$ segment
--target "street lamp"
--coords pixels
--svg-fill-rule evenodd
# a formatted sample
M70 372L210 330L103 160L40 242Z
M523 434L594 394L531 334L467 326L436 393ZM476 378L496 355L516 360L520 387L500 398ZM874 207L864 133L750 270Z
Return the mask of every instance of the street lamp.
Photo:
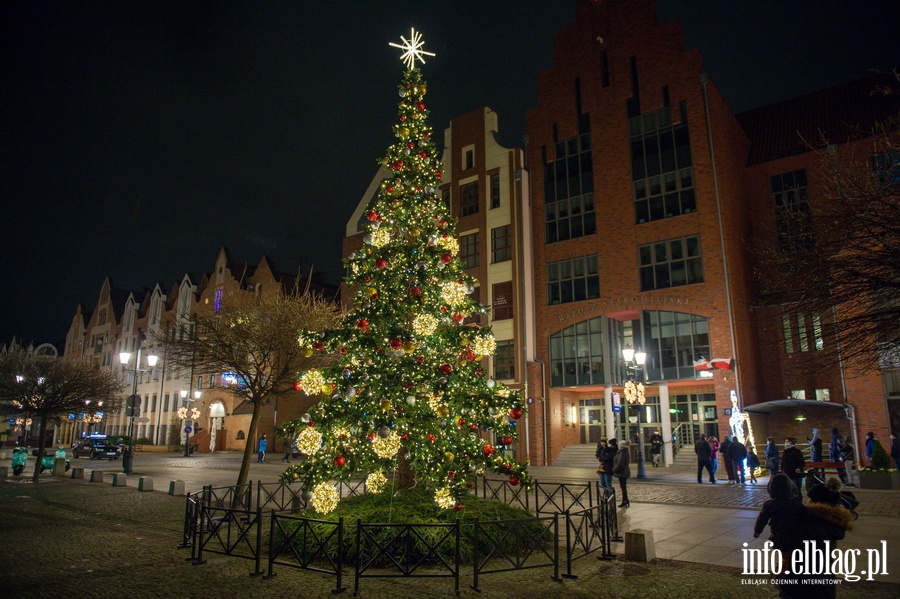
M627 403L635 406L638 414L638 474L637 478L646 479L644 455L644 440L642 432L642 422L646 401L645 388L642 382L635 382L635 376L639 371L643 379L643 368L646 361L646 352L636 351L630 347L625 347L622 352L628 374L628 379L624 386L624 392Z
M189 457L190 455L188 442L189 438L188 426L193 426L195 420L199 418L200 412L197 408L189 408L189 401L195 401L200 399L202 392L198 389L193 392L194 400L188 400L189 391L186 389L181 389L180 395L185 405L179 409L179 415L182 419L182 432L184 452L183 457Z
M144 337L143 333L138 333L137 353L136 358L132 372L133 383L132 394L127 400L126 405L129 416L128 442L128 446L123 456L123 471L127 474L131 474L133 471L134 446L133 441L134 417L135 410L139 409L141 401L137 393L137 373L146 371L140 368L141 360L142 344ZM129 363L131 356L131 352L123 351L119 353L120 362L124 366ZM158 356L149 353L146 357L147 366L151 369L155 366L158 360Z

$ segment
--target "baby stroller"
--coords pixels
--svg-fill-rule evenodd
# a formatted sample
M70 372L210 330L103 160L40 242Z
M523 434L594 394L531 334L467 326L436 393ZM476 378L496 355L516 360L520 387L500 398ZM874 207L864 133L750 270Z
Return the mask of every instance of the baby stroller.
M853 516L853 520L858 519L859 516L855 509L859 506L859 502L853 493L845 490L840 490L840 504L847 509ZM806 472L805 488L808 495L811 488L824 483L824 474L818 470L812 469Z

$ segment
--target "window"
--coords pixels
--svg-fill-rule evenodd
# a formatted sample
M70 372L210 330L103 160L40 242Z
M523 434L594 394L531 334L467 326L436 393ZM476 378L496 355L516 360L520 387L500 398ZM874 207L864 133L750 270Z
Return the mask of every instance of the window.
M218 288L215 290L214 307L214 313L218 313L221 310L222 306L223 292L223 288Z
M695 212L696 204L688 128L685 122L676 125L671 122L671 108L665 107L630 119L631 153L635 223L639 224Z
M572 325L550 336L550 365L552 386L568 386L598 384L604 384L604 371L602 317L597 317Z
M810 314L799 312L795 314L781 314L781 326L785 353L790 354L796 351L804 352L815 351L822 351L824 347L824 341L821 320L818 314Z
M596 255L591 255L548 264L548 303L552 305L600 298L600 285L598 269L598 259Z
M459 258L463 265L467 269L479 266L478 232L460 236L460 245Z
M447 188L442 190L442 199L444 206L448 211L450 210L451 196L451 192L449 188Z
M492 320L501 320L514 318L514 307L513 286L512 282L492 284Z
M492 209L500 207L500 175L490 175L490 206Z
M491 229L491 246L492 254L491 263L497 263L512 260L511 224Z
M790 398L793 399L806 400L806 394L805 390L801 389L791 389L790 392Z
M830 401L830 392L828 388L815 388L815 401Z
M693 379L697 375L692 364L703 356L710 356L709 324L706 317L688 313L665 311L643 311L641 315L641 340L635 340L635 347L642 347L647 354L645 373L649 380L660 380Z
M511 339L507 341L497 341L496 348L493 358L494 372L494 378L499 379L515 379L515 362L514 343Z
M460 185L460 216L466 216L478 213L479 209L478 192L478 181Z
M602 51L600 56L601 78L601 86L605 88L610 86L609 60L607 51Z
M544 176L545 228L547 242L552 243L594 234L596 230L596 220L593 189L592 157L589 131L555 143L553 158L545 162Z
M807 190L807 180L805 170L798 170L770 177L770 181L774 205L776 229L779 247L784 253L811 247L814 243L814 238L812 232L812 222Z
M474 148L468 148L464 150L464 170L472 169L475 165L474 154Z
M700 283L704 280L699 236L672 239L645 245L638 247L640 286L641 291L646 291Z

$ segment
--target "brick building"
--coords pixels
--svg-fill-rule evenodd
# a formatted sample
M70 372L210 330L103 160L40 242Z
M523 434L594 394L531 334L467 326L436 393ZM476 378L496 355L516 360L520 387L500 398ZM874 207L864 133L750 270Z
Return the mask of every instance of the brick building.
M833 425L860 438L870 429L886 440L889 424L887 395L898 392L884 377L805 369L803 352L815 351L823 331L816 315L802 315L802 307L757 309L757 247L776 243L776 207L793 191L815 202L819 184L813 173L817 155L803 146L803 128L844 122L852 115L871 124L884 115L888 102L874 106L868 94L875 82L868 80L851 89L833 90L735 116L704 70L699 50L684 50L678 22L658 23L653 0L577 0L576 22L553 34L554 65L538 75L538 105L527 113L527 170L531 172L536 358L529 366L528 387L532 402L529 434L532 463L566 463L579 444L586 453L601 436L635 439L639 418L645 442L656 428L664 435L666 460L701 433L726 435L734 409L767 404L751 418L758 444L768 435L808 437L813 426L828 432ZM642 411L614 405L632 374L645 382L647 403ZM769 324L783 318L793 323L786 331L808 341L777 352ZM628 347L646 352L646 365L629 371L621 350ZM844 129L823 131L832 143L845 143ZM797 404L805 408L807 421L794 421ZM771 403L793 397L807 403Z
M190 439L202 453L214 449L243 450L253 407L225 391L229 384L229 373L213 373L178 367L167 361L165 345L157 341L166 326L190 332L190 316L196 313L217 311L222 299L237 294L258 294L293 286L298 276L280 272L264 257L255 265L233 261L224 247L218 251L212 270L196 282L188 273L168 289L157 283L151 290L129 291L115 288L109 278L104 281L94 308L88 313L79 305L66 338L64 357L89 360L98 368L109 368L119 373L127 395L131 395L137 375L136 393L141 399L141 406L134 425L134 439L149 439L150 444L162 447L180 444L182 421L177 414L180 407L197 408L200 412ZM292 394L287 401L274 401L264 406L258 431L272 438L276 425L302 415L312 403L304 394ZM111 436L128 435L129 419L124 408L113 413L106 413L100 423L74 422L63 439L68 442L89 431L103 432ZM336 297L337 289L314 278L309 287L311 292ZM143 356L153 354L159 358L151 369L143 357L135 374L136 351L140 345ZM133 352L130 363L124 366L118 357L121 351Z

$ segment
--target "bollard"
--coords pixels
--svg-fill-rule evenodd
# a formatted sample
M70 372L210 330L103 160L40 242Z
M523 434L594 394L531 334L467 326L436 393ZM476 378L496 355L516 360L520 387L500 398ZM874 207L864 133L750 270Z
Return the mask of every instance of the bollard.
M66 476L66 458L55 458L54 466L53 471L54 476L61 477Z
M169 482L169 486L168 495L181 496L185 495L185 482L181 480L173 480Z
M126 486L127 476L123 473L112 473L112 486L118 487L122 487Z
M153 491L153 479L149 477L140 477L138 483L138 491Z
M82 467L71 468L71 478L80 480L84 479L84 468Z
M649 529L634 529L625 533L625 558L629 560L648 562L656 559L653 531Z
M91 470L90 473L90 479L89 477L90 482L95 482L104 483L104 471L100 470Z

